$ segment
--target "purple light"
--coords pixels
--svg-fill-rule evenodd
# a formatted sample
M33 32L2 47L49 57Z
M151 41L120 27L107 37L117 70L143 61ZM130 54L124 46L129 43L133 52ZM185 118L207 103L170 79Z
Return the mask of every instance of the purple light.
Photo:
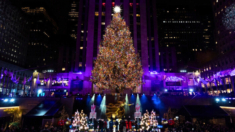
M174 76L170 76L166 78L165 81L168 82L178 82L184 80L182 78Z
M154 71L150 72L150 74L158 74L158 72L157 71Z
M75 74L82 74L82 72L78 72Z
M230 76L235 76L235 69L234 69L230 72Z

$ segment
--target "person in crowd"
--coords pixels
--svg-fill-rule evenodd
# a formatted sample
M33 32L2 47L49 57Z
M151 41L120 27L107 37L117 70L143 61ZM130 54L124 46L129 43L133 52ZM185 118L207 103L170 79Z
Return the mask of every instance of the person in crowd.
M119 123L119 131L121 132L123 129L123 125L124 119L122 118Z
M136 118L135 119L134 123L136 132L137 132L138 128L139 130L138 126L138 122Z
M129 125L128 120L125 120L126 131L128 131Z
M123 125L123 132L126 132L126 119L125 121L123 117L122 127Z
M110 131L112 132L113 130L113 120L112 117L109 123Z
M107 126L106 128L107 124L107 123L104 119L103 122L103 128L106 132L107 130Z
M130 119L128 122L128 127L131 132L132 126L132 121Z
M118 119L116 119L115 124L116 128L115 128L117 132L119 129L119 124Z
M110 127L109 126L110 119L107 119L107 123L106 121L107 127L106 125L107 130L108 132Z
M96 119L94 119L94 131L96 132L97 131L97 127L98 123Z
M99 128L101 132L103 132L103 122L100 118L99 123Z

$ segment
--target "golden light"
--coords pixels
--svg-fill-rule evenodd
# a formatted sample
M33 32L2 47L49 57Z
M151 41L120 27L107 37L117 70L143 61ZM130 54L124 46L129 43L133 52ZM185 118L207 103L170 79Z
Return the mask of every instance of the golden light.
M10 107L0 107L0 109L5 109L18 108L19 110L19 106L12 106Z
M224 109L222 108L227 109L231 109L235 110L235 107L230 107L224 106L220 106L220 108Z

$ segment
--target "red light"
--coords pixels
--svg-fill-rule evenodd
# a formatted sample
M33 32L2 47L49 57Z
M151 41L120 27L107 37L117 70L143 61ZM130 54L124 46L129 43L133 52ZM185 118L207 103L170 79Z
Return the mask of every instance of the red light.
M105 6L105 3L102 3L103 6Z
M112 2L112 6L114 7L115 3L116 2Z
M139 3L136 3L136 5L139 5Z
M133 3L129 3L129 4L132 8L133 4Z

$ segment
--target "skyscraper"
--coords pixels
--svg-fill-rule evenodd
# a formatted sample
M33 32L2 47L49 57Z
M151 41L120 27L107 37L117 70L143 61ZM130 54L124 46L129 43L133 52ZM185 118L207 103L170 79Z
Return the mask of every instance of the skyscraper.
M172 2L168 1L168 3L159 1L157 8L158 24L159 40L160 54L164 56L164 52L167 51L170 47L174 49L175 53L170 55L176 57L177 61L175 63L167 65L169 63L166 61L173 62L168 59L164 60L160 59L160 65L161 63L160 69L166 72L195 71L198 62L195 63L196 59L196 55L202 52L210 51L214 51L215 47L213 33L213 23L212 10L209 2L183 2L185 1L179 2ZM164 59L166 57L160 57Z
M0 59L20 66L24 66L26 62L26 57L27 49L29 38L29 29L28 25L29 25L28 21L23 14L17 7L13 6L9 3L11 2L3 0L5 1L0 1L0 50Z
M27 63L26 67L31 68L33 68L41 71L42 70L48 70L52 64L53 66L57 61L58 60L54 58L59 54L57 52L50 41L50 37L56 34L58 30L57 24L56 23L48 14L45 8L43 7L24 7L20 8L25 12L30 22L29 24L30 30L30 35L28 47L27 59Z

